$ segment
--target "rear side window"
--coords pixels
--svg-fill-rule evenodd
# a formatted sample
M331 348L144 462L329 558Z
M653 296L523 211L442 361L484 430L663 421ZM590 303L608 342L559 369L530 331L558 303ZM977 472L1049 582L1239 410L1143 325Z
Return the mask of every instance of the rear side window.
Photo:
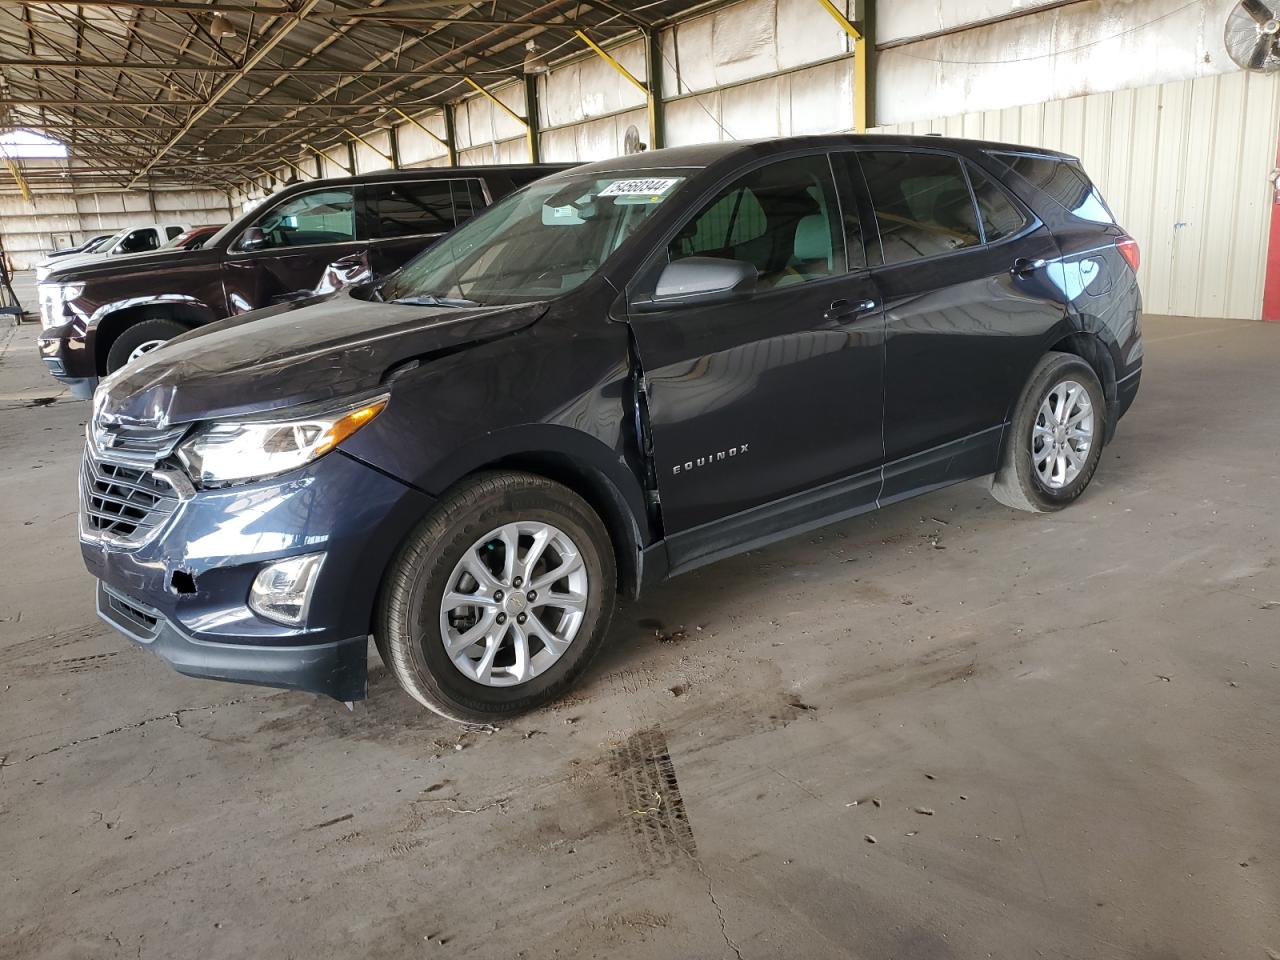
M1022 230L1028 223L1027 219L1002 188L976 167L968 165L969 174L987 242L992 243L1013 235Z
M829 163L825 155L780 161L761 167L728 186L685 225L670 245L668 254L671 261L693 256L707 256L751 262L757 269L760 287L787 286L846 272L843 232Z
M443 233L453 229L455 223L453 185L448 179L427 181L395 182L374 185L369 190L369 202L374 221L373 237L378 238L393 238Z
M859 154L878 224L886 265L947 253L981 244L982 240L973 200L959 160L950 156L920 153L867 151Z
M1116 221L1096 188L1076 163L1062 159L1018 154L995 153L994 156L1010 167L1013 171L1074 215L1088 221L1113 225Z
M451 180L453 193L455 222L460 225L473 217L487 206L481 182L477 180Z
M178 226L169 226L165 228L166 230L166 238L171 240L180 235L184 232L182 227Z

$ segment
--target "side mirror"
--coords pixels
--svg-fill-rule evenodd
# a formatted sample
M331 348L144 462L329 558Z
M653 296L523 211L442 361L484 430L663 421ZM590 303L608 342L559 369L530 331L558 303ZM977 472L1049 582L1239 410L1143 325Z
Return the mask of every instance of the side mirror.
M631 305L642 313L689 306L722 304L746 298L755 291L758 275L755 265L740 260L706 257L690 257L667 264L660 275L652 298L638 301Z
M367 251L363 251L338 259L327 267L319 283L313 292L317 295L328 295L372 280L374 277L368 261Z
M267 248L268 242L267 235L257 226L246 228L239 238L237 249L242 252L251 252Z

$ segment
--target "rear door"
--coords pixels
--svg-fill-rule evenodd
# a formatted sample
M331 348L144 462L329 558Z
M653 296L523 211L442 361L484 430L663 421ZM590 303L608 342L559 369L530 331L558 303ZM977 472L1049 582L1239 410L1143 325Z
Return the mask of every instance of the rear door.
M693 256L744 260L757 267L757 290L745 300L631 314L630 321L640 353L663 519L673 570L698 564L748 542L762 542L799 525L870 506L879 488L883 375L882 322L873 284L865 268L856 210L845 211L854 234L846 244L841 207L827 155L815 154L770 162L730 180L698 207L642 275L640 285L653 284L665 263ZM652 293L652 289L633 291L633 303Z
M1065 317L1065 299L1046 268L1059 254L1049 230L989 176L954 154L916 149L877 148L856 151L879 229L881 265L872 271L884 302L886 338L885 441L886 465L882 504L923 489L994 470L1003 424L1047 333Z
M478 179L454 179L395 180L367 186L365 191L370 241L369 248L370 268L376 276L384 276L397 269L484 206L483 186Z
M230 315L234 315L274 304L312 295L329 264L364 250L365 243L358 233L355 185L319 188L285 198L264 212L231 243L223 263L223 275Z

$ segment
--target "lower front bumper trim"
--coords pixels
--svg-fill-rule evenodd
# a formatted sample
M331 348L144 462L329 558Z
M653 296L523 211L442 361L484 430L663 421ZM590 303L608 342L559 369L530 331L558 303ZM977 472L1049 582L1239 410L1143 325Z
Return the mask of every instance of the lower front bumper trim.
M362 636L326 644L303 646L270 646L215 643L194 639L176 626L161 613L98 582L97 612L105 622L137 643L152 650L178 672L191 677L307 691L322 694L341 701L363 700L367 695L367 636Z

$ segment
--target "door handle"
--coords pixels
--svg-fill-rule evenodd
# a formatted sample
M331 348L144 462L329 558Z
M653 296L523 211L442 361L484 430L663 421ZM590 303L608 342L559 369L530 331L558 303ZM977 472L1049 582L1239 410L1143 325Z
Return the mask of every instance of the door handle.
M1046 265L1046 260L1041 258L1033 259L1023 257L1019 257L1014 260L1010 270L1011 274L1018 277L1027 277Z
M865 299L860 301L852 302L846 299L837 299L831 303L824 313L824 319L832 321L853 319L877 308L878 304L875 299Z

